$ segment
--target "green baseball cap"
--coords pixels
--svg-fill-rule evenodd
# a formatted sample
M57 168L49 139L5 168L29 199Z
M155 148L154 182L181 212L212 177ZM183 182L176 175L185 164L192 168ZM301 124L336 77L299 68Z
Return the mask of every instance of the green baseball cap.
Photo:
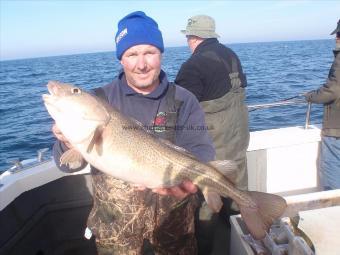
M337 25L336 29L330 34L332 35L336 33L340 32L340 18L337 24Z
M209 16L205 15L199 15L189 18L187 23L186 30L182 30L180 31L186 35L190 35L197 36L201 38L218 38L219 36L215 31L215 23L214 19Z

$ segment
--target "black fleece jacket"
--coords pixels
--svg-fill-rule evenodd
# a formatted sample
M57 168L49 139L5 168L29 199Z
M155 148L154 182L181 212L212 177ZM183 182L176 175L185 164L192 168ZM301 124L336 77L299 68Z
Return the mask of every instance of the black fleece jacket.
M204 40L200 45L198 45L191 57L184 63L182 65L175 80L175 83L189 90L197 97L199 101L207 101L219 98L225 95L231 89L231 82L228 74L233 72L226 67L225 62L231 67L232 65L232 57L236 60L240 80L241 78L242 87L246 87L247 83L245 74L243 72L239 58L232 50L220 43L214 38Z

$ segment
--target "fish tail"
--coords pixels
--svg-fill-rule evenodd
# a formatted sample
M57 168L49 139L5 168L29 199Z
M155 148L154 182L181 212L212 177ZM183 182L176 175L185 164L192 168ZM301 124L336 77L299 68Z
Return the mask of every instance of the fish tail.
M280 196L272 194L260 192L252 191L245 192L249 195L251 202L249 203L238 204L242 218L246 225L249 231L255 239L263 239L268 231L274 220L280 217L283 213L287 205L285 199Z

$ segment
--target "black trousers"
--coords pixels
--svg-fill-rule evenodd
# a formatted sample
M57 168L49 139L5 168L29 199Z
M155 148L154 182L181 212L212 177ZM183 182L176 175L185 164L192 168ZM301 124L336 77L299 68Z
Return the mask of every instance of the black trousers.
M195 216L195 234L197 241L198 251L198 255L208 255L212 253L214 246L214 242L217 238L215 237L216 231L218 224L223 224L222 228L223 227L227 227L229 232L230 230L230 216L239 214L239 211L234 211L231 207L232 200L228 198L222 198L223 206L219 213L213 214L211 220L207 221L203 221L199 220L199 207L196 211ZM230 240L226 240L226 242L230 243ZM223 254L226 254L224 250ZM216 254L216 252L213 253Z

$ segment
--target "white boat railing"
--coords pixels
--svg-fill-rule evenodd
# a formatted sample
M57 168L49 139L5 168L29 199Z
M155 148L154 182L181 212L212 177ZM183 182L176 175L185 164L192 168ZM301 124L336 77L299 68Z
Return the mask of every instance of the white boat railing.
M308 105L305 99L298 98L303 96L303 94L299 94L299 95L281 100L276 102L260 104L250 105L248 105L248 111L251 112L260 109L265 109L269 108L276 107L291 105L296 105L307 104L307 108L305 122L305 128L306 130L309 126L310 122L311 106L311 102L308 102Z

